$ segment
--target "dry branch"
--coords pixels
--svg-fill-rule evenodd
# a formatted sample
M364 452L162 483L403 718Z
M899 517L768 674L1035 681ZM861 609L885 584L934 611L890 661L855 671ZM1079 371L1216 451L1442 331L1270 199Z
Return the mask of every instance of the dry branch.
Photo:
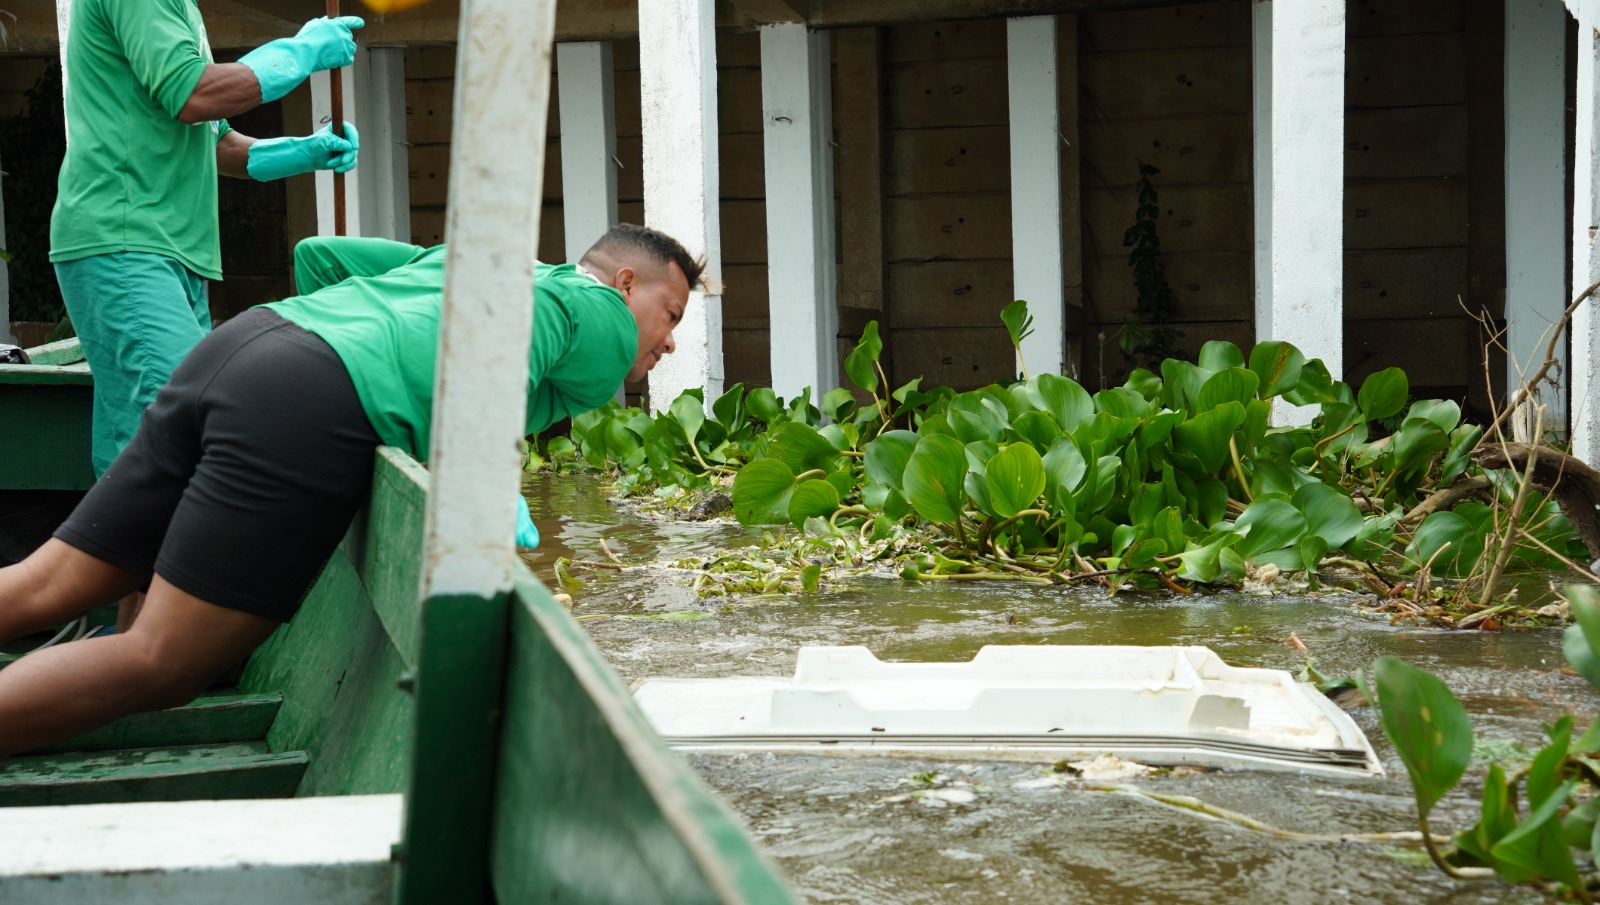
M1482 446L1472 452L1472 458L1483 468L1510 468L1524 473L1532 459L1531 487L1548 494L1555 500L1593 557L1600 558L1600 473L1580 460L1549 447L1535 448L1527 444L1507 442Z

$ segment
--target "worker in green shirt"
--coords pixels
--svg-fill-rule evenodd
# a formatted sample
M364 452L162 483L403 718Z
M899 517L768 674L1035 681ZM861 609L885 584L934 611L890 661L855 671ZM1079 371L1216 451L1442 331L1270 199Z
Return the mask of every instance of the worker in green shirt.
M350 65L356 50L351 31L364 23L356 17L311 20L293 37L272 41L231 64L214 63L196 0L75 0L67 43L65 93L68 145L51 222L51 253L66 306L95 377L91 458L97 475L104 471L136 431L140 414L188 351L212 327L203 280L222 279L218 223L217 174L267 181L321 169L348 171L357 163L358 135L347 123L343 138L325 128L310 136L258 140L231 130L225 118L281 98L313 72Z
M63 622L149 583L146 601L129 631L42 649L0 671L0 757L72 736L134 712L178 706L200 695L225 669L246 657L295 612L368 494L375 447L387 443L420 457L428 453L446 251L371 239L318 239L302 242L295 252L297 282L308 294L248 310L199 342L149 408L133 440L49 542L20 564L0 569L0 643ZM530 434L609 401L626 379L640 379L674 347L672 334L703 267L669 236L638 226L619 226L604 235L577 264L536 267L525 430ZM517 533L521 546L534 540L524 503Z

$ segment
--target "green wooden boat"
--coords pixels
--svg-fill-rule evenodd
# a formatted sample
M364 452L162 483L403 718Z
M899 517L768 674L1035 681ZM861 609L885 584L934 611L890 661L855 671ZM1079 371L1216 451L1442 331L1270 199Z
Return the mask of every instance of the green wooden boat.
M785 885L737 821L686 764L662 744L584 631L531 573L518 564L509 600L466 612L419 598L423 520L430 474L403 453L382 448L374 461L371 498L296 617L249 659L233 685L176 710L140 715L0 767L0 807L403 793L405 824L393 857L396 901L488 901L781 903L791 901ZM80 491L88 485L88 429L92 378L73 340L32 350L33 366L0 366L0 494Z

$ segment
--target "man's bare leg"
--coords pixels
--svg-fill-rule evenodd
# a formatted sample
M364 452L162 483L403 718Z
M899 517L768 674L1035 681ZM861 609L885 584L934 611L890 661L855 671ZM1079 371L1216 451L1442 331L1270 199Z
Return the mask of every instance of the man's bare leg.
M145 596L143 592L135 591L122 598L118 603L115 627L117 633L125 633L130 630L143 604Z
M107 604L135 590L141 582L139 576L98 559L53 537L23 562L0 569L0 643L67 622L95 607Z
M139 617L129 632L57 646L20 659L0 673L0 757L31 749L91 730L128 714L180 706L199 696L219 674L251 654L280 624L261 617L216 606L176 588L157 575Z

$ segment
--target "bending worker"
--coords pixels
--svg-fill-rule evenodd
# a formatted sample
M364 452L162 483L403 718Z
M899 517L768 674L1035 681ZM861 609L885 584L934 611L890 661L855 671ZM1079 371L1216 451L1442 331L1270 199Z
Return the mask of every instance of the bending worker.
M0 757L70 737L130 713L184 705L291 618L368 493L375 447L387 443L420 457L428 453L445 252L374 239L315 239L296 248L296 277L309 294L251 309L202 340L151 404L133 441L46 545L20 564L0 569L0 642L56 625L149 583L144 607L129 631L42 649L0 671ZM578 264L536 267L526 433L608 402L626 378L638 379L674 348L672 335L702 268L674 239L644 227L619 226L604 235Z
M310 136L258 140L231 130L225 119L282 97L313 72L350 65L356 52L351 30L363 26L360 18L314 19L295 36L270 42L231 64L214 64L196 0L77 0L72 6L66 53L65 100L68 142L51 223L51 254L67 309L95 378L91 456L96 475L102 474L133 435L142 412L185 355L212 328L204 281L222 279L218 225L217 174L267 181L320 169L349 170L356 164L358 137L347 123L343 139L325 128Z

